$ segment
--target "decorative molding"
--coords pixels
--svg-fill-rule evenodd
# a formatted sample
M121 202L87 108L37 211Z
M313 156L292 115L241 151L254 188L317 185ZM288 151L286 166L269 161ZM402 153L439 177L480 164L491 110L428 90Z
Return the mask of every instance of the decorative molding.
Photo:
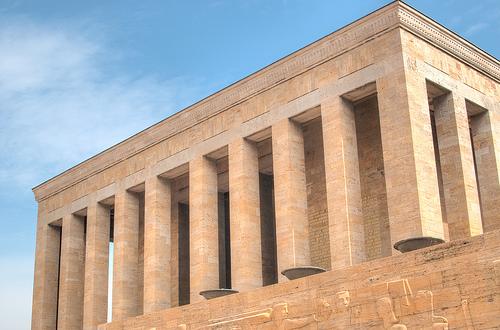
M500 62L494 58L459 36L453 33L447 29L426 17L410 7L403 5L398 8L398 16L402 28L420 37L462 61L477 69L500 83Z
M500 63L464 40L448 31L435 22L428 19L402 2L396 1L366 16L247 77L139 133L79 164L51 179L33 188L36 200L41 201L102 171L199 123L281 83L348 51L397 27L401 27L421 37L498 81L500 80Z

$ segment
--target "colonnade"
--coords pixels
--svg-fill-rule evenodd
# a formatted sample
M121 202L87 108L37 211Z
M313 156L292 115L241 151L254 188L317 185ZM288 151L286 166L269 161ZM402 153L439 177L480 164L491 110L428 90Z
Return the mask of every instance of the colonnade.
M452 240L481 234L483 230L499 229L499 163L500 149L497 145L494 112L477 108L458 93L433 86L420 75L407 71L397 71L374 82L378 102L391 244L407 238L427 236ZM140 202L136 192L119 188L114 196L114 250L112 319L117 320L172 307L172 260L171 244L172 204L172 181L168 178L152 175L146 177L140 190L144 195L144 215L140 214ZM61 245L51 244L54 234L47 228L39 229L37 267L44 267L44 278L34 282L44 289L35 290L36 300L50 304L41 308L41 322L50 323L56 318L58 329L95 329L98 324L106 322L110 225L110 206L95 200L86 207L86 223L79 215L69 214L62 219ZM328 215L328 234L332 270L365 261L364 227L354 100L339 96L322 100L320 113L324 146L325 175ZM271 127L276 242L278 273L290 267L311 265L308 225L304 140L301 123L290 117L274 123ZM229 173L230 217L231 283L235 290L246 291L263 286L259 177L259 158L256 142L246 136L227 142L227 152ZM201 300L198 292L219 287L218 232L218 175L216 161L203 153L189 161L189 225L190 303ZM139 222L144 221L143 264L139 263ZM60 253L59 278L54 280L54 256ZM48 288L58 291L57 304ZM286 281L285 277L278 275L278 282Z

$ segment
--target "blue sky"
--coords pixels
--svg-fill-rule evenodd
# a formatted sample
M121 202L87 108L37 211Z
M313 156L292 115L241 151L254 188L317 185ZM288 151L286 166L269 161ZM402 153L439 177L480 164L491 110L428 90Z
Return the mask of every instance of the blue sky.
M327 0L277 0L135 1L54 1L18 1L0 0L0 187L0 327L13 330L29 329L35 235L36 207L31 188L47 179L200 99L364 15L389 2L370 0L337 1ZM416 0L407 2L498 58L500 52L500 2L496 0L450 0L432 1Z

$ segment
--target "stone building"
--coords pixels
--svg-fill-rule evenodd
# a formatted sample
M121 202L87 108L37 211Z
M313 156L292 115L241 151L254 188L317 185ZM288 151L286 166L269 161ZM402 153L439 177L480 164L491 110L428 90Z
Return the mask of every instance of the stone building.
M38 216L32 322L32 329L321 329L371 328L380 329L491 329L500 327L500 61L398 0L309 45L43 183L33 189L38 205ZM107 323L109 251L113 242L112 284L112 321ZM216 289L232 289L239 292L207 301L199 292ZM289 280L281 272L296 268L324 273ZM405 253L412 243L442 243Z

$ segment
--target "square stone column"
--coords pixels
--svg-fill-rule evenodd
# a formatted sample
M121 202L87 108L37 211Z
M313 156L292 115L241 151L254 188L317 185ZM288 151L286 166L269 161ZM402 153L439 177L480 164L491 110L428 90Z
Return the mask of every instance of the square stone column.
M145 215L144 238L144 313L148 313L168 308L171 306L171 230L171 190L170 183L158 177L154 176L146 179L145 186Z
M57 321L58 281L61 231L60 227L51 226L46 224L42 211L39 208L36 241L36 246L33 293L31 329L36 330L55 329Z
M328 212L331 261L332 269L353 265L361 262L365 259L364 232L362 209L361 191L355 121L355 116L352 105L338 96L321 104L321 111L323 130L325 170Z
M286 269L299 266L310 266L309 229L307 210L307 198L305 168L303 132L299 124L293 122L288 119L284 119L272 126L273 168L275 195L276 233L278 273L278 282L287 281L281 272Z
M205 299L199 295L200 291L219 288L218 244L218 200L217 177L217 170L215 162L203 156L200 156L189 163L189 199L190 243L190 302L192 303Z
M387 194L387 199L391 239L392 244L401 240L415 237L428 236L443 239L444 233L439 196L439 192L430 116L425 79L414 71L408 70L402 70L376 80L377 86L381 133Z
M96 330L98 325L107 322L108 300L108 280L109 258L110 222L110 211L109 207L98 203L92 203L87 209L87 223L85 265L85 285L84 294L83 327L84 330Z
M260 204L259 179L259 166L257 146L253 143L241 138L229 144L229 168L230 224L231 254L231 271L232 287L240 292L262 287L262 264L261 241Z
M84 279L85 257L85 224L83 218L72 214L63 217L62 225L61 246L60 273L58 319L57 329L81 329L83 324Z
M139 306L138 302L138 256L139 234L139 201L138 196L133 193L124 190L119 192L115 195L114 218L114 239L113 282L112 317L113 321L126 319L137 315Z
M455 240L477 235L482 233L481 216L472 147L465 99L452 92L435 98L433 102L435 119L443 186L446 215L450 240Z
M479 187L483 230L487 232L500 229L500 105L496 107L483 112L472 117L470 122L475 155L476 168Z

